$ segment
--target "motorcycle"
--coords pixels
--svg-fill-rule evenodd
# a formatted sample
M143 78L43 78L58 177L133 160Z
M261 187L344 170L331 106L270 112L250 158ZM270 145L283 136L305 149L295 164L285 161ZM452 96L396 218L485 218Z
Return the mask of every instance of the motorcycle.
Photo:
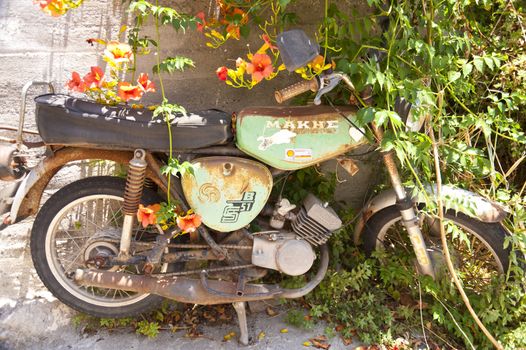
M12 224L36 213L30 239L31 253L35 268L43 283L59 300L77 310L99 317L126 317L153 310L165 297L179 302L205 305L231 303L237 312L241 333L240 342L245 345L249 342L245 302L281 298L299 298L312 291L323 280L329 265L328 239L344 225L335 210L310 193L299 207L281 196L272 199L270 195L275 180L290 173L346 154L368 142L364 130L356 125L357 108L348 106L320 106L321 97L342 82L354 91L352 80L338 71L321 74L316 80L301 82L276 92L276 99L280 103L309 90L317 92L314 106L245 108L236 117L215 109L175 116L172 126L174 155L191 163L193 171L169 182L160 171L166 162L169 142L164 123L152 117L152 111L121 106L106 106L65 95L55 94L50 83L32 82L24 86L19 126L14 145L0 147L0 177L13 183L1 192L0 213L5 214L4 225ZM441 249L436 239L436 222L421 210L425 202L419 197L410 197L403 185L393 155L387 151L381 155L393 188L370 199L362 210L356 226L354 239L368 255L376 249L399 249L400 237L409 237L419 272L434 276ZM480 264L485 274L501 274L507 271L509 250L503 247L508 233L501 223L507 214L502 207L474 193L444 184L442 191L447 198L457 198L474 204L472 210L446 211L446 220L464 231L477 255L458 249L458 265ZM139 206L162 202L169 195L185 213L191 209L201 217L203 224L192 234L174 237L173 230L154 225L145 228L135 219ZM69 184L54 194L40 207L43 191L53 176L69 162L91 159L111 161L129 166L126 179L112 176L88 177ZM51 93L36 97L36 117L39 133L46 146L46 156L32 169L27 168L23 155L25 99L28 89L34 85L49 85ZM301 31L293 30L279 34L277 43L285 66L291 71L304 66L318 55L319 47ZM302 288L291 289L261 282L270 270L290 276L313 276ZM411 124L408 105L401 105L399 112ZM383 130L372 124L375 140L382 141ZM427 186L428 197L435 198L436 185ZM309 272L317 265L316 273Z

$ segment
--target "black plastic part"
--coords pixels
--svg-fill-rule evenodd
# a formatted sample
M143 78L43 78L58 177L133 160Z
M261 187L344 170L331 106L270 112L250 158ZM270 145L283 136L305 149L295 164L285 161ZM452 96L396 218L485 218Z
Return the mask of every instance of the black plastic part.
M408 197L407 197L403 200L397 200L396 205L396 206L400 211L409 209L413 207L414 205L413 201Z
M405 99L401 97L396 97L395 102L394 108L397 113L401 118L404 123L406 123L410 112L412 107L411 103Z
M313 60L319 53L319 45L310 39L303 30L295 29L278 34L277 39L277 45L280 52L280 55L288 71L294 71L299 68L303 67Z
M169 150L169 140L166 123L160 118L153 118L153 112L144 108L138 109L123 105L115 106L109 106L64 95L47 94L36 97L36 120L41 137L47 145L65 145L83 147L111 149L130 150L141 148L151 151L158 151L165 152ZM228 113L218 110L211 109L193 113L175 115L171 123L173 150L184 150L197 149L211 146L228 144L233 138L231 126L231 117Z

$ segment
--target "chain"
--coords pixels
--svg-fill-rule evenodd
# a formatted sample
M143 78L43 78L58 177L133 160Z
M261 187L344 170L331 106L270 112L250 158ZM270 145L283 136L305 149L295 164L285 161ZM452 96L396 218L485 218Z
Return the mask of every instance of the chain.
M168 244L168 248L191 249L210 249L210 246L205 244ZM242 245L226 244L219 244L218 246L225 249L242 250L251 250L254 248L251 246ZM156 242L145 242L135 241L131 243L136 246L145 246L150 247ZM103 239L99 241L119 244L121 240L113 239Z
M210 247L209 245L203 244L169 244L168 247L171 248L176 248L201 249L209 249ZM217 245L221 248L228 249L247 250L251 250L254 248L251 246L245 246L230 244L219 244Z
M253 267L255 266L251 264L247 264L245 265L239 265L235 266L225 267L206 269L191 270L187 271L167 273L153 274L152 275L152 276L159 277L168 277L183 276L188 275L199 274L203 272L209 273L227 271L232 271Z

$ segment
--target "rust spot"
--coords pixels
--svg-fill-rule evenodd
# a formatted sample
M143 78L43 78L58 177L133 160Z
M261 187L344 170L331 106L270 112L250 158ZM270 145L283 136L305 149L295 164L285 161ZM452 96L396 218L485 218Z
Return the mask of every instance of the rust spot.
M337 129L336 125L340 123L346 122L339 112L346 114L344 115L356 114L357 108L350 106L338 106L338 112L332 106L301 106L297 107L262 107L248 108L241 111L238 116L240 125L245 118L256 117L265 117L276 118L272 122L276 129L285 129L293 131L298 134L325 134L336 133Z
M339 165L352 176L354 176L359 171L359 167L357 165L352 159L348 158L341 158L337 159Z

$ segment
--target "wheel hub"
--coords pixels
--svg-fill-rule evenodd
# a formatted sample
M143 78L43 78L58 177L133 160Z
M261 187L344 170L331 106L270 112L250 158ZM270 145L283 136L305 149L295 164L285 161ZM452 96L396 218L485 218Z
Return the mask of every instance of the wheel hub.
M94 241L85 248L84 255L84 260L87 267L94 267L98 269L104 269L104 266L106 266L109 259L118 255L118 248L113 244L109 242ZM111 269L105 269L110 271Z

